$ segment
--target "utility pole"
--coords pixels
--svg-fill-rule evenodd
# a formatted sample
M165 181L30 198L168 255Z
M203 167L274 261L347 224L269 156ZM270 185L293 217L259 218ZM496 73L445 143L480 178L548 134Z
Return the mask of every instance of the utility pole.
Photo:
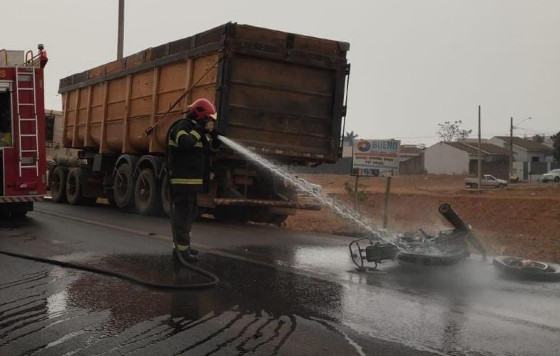
M388 216L389 205L389 201L391 185L391 181L392 177L390 176L388 177L387 177L384 203L383 220L383 228L387 228Z
M509 161L510 159L510 174L509 172L510 177L513 177L513 117L511 117L510 124L510 140L509 144L510 154Z
M482 185L482 175L481 168L482 170L481 153L481 107L479 104L478 109L478 189L481 189Z
M118 33L117 54L117 60L119 60L123 58L123 53L124 31L124 0L119 0L118 9Z

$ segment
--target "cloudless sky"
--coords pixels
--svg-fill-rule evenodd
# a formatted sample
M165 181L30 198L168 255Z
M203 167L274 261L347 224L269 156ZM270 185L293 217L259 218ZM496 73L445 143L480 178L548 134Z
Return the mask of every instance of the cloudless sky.
M374 0L320 1L216 0L209 2L158 0L126 0L124 56L197 33L230 21L319 37L350 42L349 60L352 64L347 129L357 132L362 138L396 138L408 143L433 143L437 141L437 123L462 119L464 128L477 129L477 105L482 105L483 137L509 134L509 118L513 115L515 123L532 116L515 130L515 135L551 134L560 131L560 0ZM57 93L59 79L115 59L118 0L27 0L23 1L2 1L2 34L0 38L0 48L17 49L36 49L36 43L44 43L50 59L46 69L46 106L50 109L61 109L61 98Z

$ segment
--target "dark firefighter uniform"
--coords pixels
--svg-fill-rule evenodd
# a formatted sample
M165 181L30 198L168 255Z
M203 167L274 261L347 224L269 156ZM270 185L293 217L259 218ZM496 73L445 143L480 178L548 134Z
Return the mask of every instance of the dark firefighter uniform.
M217 138L217 132L206 133L203 127L205 120L186 118L175 122L169 130L168 139L170 197L173 205L171 212L172 230L176 247L184 257L195 259L196 252L190 248L191 228L196 217L197 205L197 193L208 193L210 177L211 154L219 149L220 142Z

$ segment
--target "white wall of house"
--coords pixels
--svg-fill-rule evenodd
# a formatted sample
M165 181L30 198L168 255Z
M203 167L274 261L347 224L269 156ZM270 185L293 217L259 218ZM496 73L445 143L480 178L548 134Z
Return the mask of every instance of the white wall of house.
M467 152L457 149L449 145L440 142L426 149L424 155L424 162L427 173L432 174L450 174L467 175L469 171L469 157Z

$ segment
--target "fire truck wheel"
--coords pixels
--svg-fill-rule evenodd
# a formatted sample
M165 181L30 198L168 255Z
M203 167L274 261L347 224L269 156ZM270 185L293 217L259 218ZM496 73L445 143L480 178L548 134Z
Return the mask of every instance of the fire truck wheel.
M156 215L160 214L162 207L162 200L160 197L161 189L156 179L155 173L150 168L143 168L140 172L136 180L134 195L135 199L135 205L138 213L142 215Z
M164 176L161 186L161 192L160 196L161 200L161 204L163 211L167 216L171 216L171 210L169 193L167 176Z
M66 202L66 183L68 171L68 167L58 166L54 169L51 175L50 182L50 189L53 202L62 203Z
M24 212L13 212L9 215L13 218L16 219L20 219L24 218L27 214L27 211L22 211Z
M113 186L113 193L115 202L118 207L122 209L126 209L131 208L134 204L134 190L135 184L132 169L128 163L122 163L117 169L115 173L114 181Z
M65 190L66 194L66 198L69 204L74 205L83 204L87 202L87 199L83 196L81 184L80 179L80 172L79 168L71 168L68 172L66 179L66 188Z

